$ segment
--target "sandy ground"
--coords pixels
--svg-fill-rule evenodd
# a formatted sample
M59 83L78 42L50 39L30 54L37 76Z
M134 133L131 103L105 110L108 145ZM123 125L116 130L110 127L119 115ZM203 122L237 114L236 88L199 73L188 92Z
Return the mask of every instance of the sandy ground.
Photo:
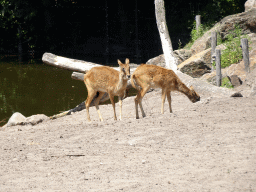
M49 121L33 126L29 125L6 128L0 128L0 191L79 191L138 191L142 192L161 191L214 191L218 192L243 191L256 191L256 97L230 98L222 98L201 96L201 101L193 104L185 96L178 93L172 93L172 103L174 114L169 113L167 100L165 104L165 114L160 114L161 106L160 91L147 93L143 102L147 117L135 120L134 97L125 99L123 105L123 120L113 121L113 112L111 104L100 107L105 122L100 122L95 107L90 108L92 123L87 123L85 110L72 115ZM116 109L119 115L119 104Z

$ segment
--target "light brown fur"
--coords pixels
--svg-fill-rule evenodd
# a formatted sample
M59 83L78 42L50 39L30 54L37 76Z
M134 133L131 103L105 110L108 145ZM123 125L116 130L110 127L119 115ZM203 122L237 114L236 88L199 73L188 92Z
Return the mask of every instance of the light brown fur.
M136 116L137 120L139 117L138 108L138 104L139 104L142 114L143 118L144 117L146 116L142 106L142 99L147 92L150 88L161 88L162 90L162 101L161 112L163 115L164 111L164 104L166 96L169 103L170 114L171 112L172 114L171 101L171 97L170 92L173 91L178 91L186 95L192 102L196 102L200 100L200 96L195 92L192 86L191 86L190 90L185 84L184 85L178 77L172 70L166 69L165 68L153 65L141 64L135 71L132 76L131 79L131 83L134 88L138 90L137 96L135 98L135 102Z
M116 70L112 68L107 66L95 67L93 68L84 75L84 82L87 88L88 92L88 96L86 100L85 105L87 111L87 115L88 121L91 121L89 113L89 110L90 104L97 92L99 92L98 96L95 100L95 106L97 110L100 120L103 121L98 105L100 100L106 91L109 95L109 97L113 107L114 113L114 119L117 120L116 115L115 109L114 96L118 96L119 97L120 109L120 120L122 117L122 98L124 97L127 85L127 82L130 77L130 73L129 60L127 58L124 65L119 59L118 61L119 67L120 65L120 70L119 72Z

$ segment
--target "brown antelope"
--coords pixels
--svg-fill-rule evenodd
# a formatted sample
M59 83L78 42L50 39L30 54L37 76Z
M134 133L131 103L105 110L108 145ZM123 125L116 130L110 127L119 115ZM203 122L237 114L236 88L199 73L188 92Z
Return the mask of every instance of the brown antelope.
M103 121L103 119L99 110L99 106L98 105L100 100L106 91L108 94L113 107L114 113L114 119L117 120L116 115L114 99L114 95L119 97L120 111L120 120L122 117L122 101L123 97L124 97L128 79L130 79L130 72L129 59L126 59L124 65L119 59L118 61L119 67L120 65L120 70L119 72L116 70L112 68L107 66L95 67L93 68L84 75L84 82L86 86L88 91L88 95L86 100L85 102L85 106L87 111L87 115L88 121L91 121L89 113L89 108L92 101L97 92L99 92L99 93L98 97L94 101L96 109L98 113L100 120Z
M158 66L145 64L141 64L135 71L132 75L131 79L131 83L134 88L138 90L137 96L135 98L136 120L137 119L139 118L138 108L138 104L139 104L142 114L143 118L144 117L146 116L142 106L142 99L147 92L150 88L161 88L162 90L162 101L161 112L163 115L164 111L164 104L166 96L168 100L169 104L170 113L172 113L171 102L171 97L170 92L173 91L178 91L186 95L193 103L198 101L200 100L200 96L195 92L192 86L191 86L190 90L185 84L184 85L175 73L171 70L163 68Z

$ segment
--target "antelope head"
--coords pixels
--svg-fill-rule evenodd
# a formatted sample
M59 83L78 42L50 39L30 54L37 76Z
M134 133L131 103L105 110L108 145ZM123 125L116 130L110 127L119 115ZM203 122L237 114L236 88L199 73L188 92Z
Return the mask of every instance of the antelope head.
M194 103L198 101L200 101L200 97L196 92L193 87L193 86L190 87L191 93L191 101Z
M117 60L120 68L120 72L124 80L129 80L131 76L130 73L129 59L127 58L126 57L125 64L124 64L119 60Z

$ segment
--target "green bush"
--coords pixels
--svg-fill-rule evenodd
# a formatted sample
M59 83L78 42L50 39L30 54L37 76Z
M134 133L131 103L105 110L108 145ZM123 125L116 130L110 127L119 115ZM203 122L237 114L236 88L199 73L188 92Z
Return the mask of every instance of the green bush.
M235 26L235 29L228 34L225 41L222 41L219 34L218 33L217 43L218 45L223 44L225 44L226 48L225 50L222 50L221 55L221 67L224 68L225 68L233 64L237 63L241 61L243 57L242 54L242 48L240 47L242 38L250 38L246 35L243 35L242 37L242 30L239 26ZM215 68L215 61L213 64ZM250 42L250 39L249 40Z
M229 66L232 64L237 63L242 60L242 50L240 46L241 42L242 34L242 30L239 26L235 26L235 29L228 34L226 38L228 39L225 41L224 42L226 46L226 49L222 51L221 56L221 67L224 68Z
M191 39L187 45L184 47L188 49L191 48L191 47L196 40L203 36L205 32L209 30L209 27L205 26L201 24L198 28L198 31L196 28L196 21L195 23L194 21L193 26L191 33Z

